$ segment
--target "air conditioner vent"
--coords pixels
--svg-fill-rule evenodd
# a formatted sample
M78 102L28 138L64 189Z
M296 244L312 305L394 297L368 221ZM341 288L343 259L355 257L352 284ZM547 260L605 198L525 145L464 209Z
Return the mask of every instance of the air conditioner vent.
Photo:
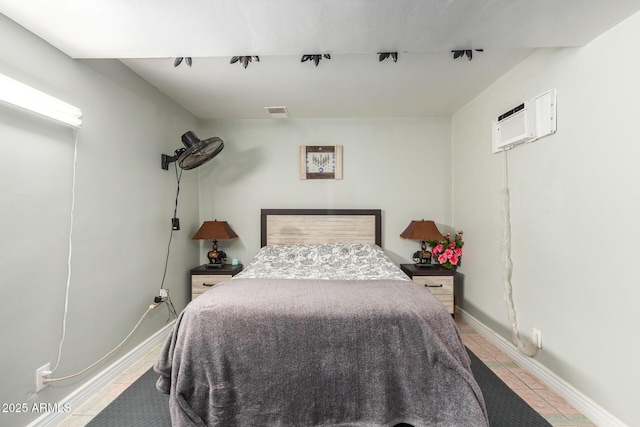
M287 108L283 106L276 106L272 107L266 107L264 108L268 111L272 118L277 119L289 118L288 113Z
M494 153L499 151L512 148L516 145L522 143L527 142L535 138L536 122L535 106L532 101L528 101L500 115L493 123L493 151Z

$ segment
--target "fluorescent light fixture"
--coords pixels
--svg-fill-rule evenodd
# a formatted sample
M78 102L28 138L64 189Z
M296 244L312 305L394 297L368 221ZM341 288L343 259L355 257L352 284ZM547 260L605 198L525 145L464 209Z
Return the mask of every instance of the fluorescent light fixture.
M81 127L82 123L82 112L80 109L13 79L12 79L0 73L0 100L13 105L67 124L76 127Z

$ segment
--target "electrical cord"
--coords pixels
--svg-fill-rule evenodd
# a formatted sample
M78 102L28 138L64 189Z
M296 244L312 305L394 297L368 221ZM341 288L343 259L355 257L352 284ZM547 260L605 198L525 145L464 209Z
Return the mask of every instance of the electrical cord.
M70 224L68 240L67 274L63 317L62 322L62 334L58 349L58 353L57 360L52 370L48 372L48 376L52 375L58 368L62 355L62 350L66 335L66 324L68 312L70 287L72 271L71 263L73 248L72 242L75 206L76 179L78 146L78 132L76 128L74 131L74 151L72 171L71 203L70 210ZM152 303L145 312L131 331L117 346L95 362L77 373L58 378L43 378L43 384L66 380L83 374L103 361L122 347L130 338L138 328L149 312L156 308L162 302L166 303L170 315L169 320L173 317L178 318L177 313L171 299L167 296L164 300ZM182 168L178 174L178 169L176 165L176 171L177 189L174 210L174 219L177 215L178 201ZM174 229L172 227L168 245L164 271L161 288L164 289L164 284L168 264L170 249ZM33 399L36 393L29 393Z
M515 306L513 296L513 287L511 281L513 269L513 263L511 257L511 231L510 208L510 198L508 178L507 149L503 153L503 168L504 186L502 193L503 232L502 245L503 272L502 276L504 288L504 298L509 310L509 319L511 324L512 334L512 341L519 351L528 356L532 357L537 353L538 349L536 345L529 340L522 340L519 335Z
M177 216L178 203L180 190L180 183L183 170L181 168L178 174L178 167L174 161L175 172L177 184L173 218L176 218ZM168 243L163 275L160 290L164 289L164 287L170 254L170 250L171 246L174 229L172 224Z
M62 334L58 349L58 354L56 362L53 368L49 373L51 376L57 369L62 357L62 352L63 346L66 336L66 324L68 313L69 299L72 270L71 259L72 261L73 246L72 244L75 204L78 146L78 131L74 128L74 150L72 170L71 204L70 209L70 224L68 240L67 274L63 317L62 322ZM149 312L160 304L153 302L149 307L129 334L124 339L120 344L97 361L78 373L59 378L47 378L43 379L43 383L49 383L69 379L83 374L103 361L123 346L137 329ZM175 202L174 213L174 218L177 214L178 200L182 170L178 173L176 165L176 177L178 185ZM168 296L164 301L167 305L170 316L177 318L177 313L173 304ZM164 286L169 256L169 252L173 233L173 226L172 228L167 253L161 290Z
M174 219L177 215L178 204L178 200L180 189L180 183L183 170L184 169L180 169L178 174L178 170L177 163L174 163L175 172L177 183L177 188L175 200L174 213Z
M157 307L160 303L152 303L148 308L131 331L117 346L98 360L84 369L78 372L64 377L56 378L47 378L43 379L43 383L49 383L66 380L83 374L103 361L111 355L122 347L129 339L138 328L142 322L148 314L150 312Z
M70 289L71 273L72 269L71 265L72 253L72 240L74 219L75 203L76 176L77 164L78 131L75 127L74 132L74 152L72 170L71 206L70 209L70 224L68 240L67 276L63 317L62 326L62 336L59 344L57 360L51 372L55 372L61 359L63 345L66 335L66 323L68 311L69 293Z
M167 296L165 301L164 301L167 305L168 310L170 316L168 320L167 318L167 321L171 320L171 317L178 318L178 315L176 310L174 306L172 301L171 301L170 297Z
M164 270L161 283L160 291L165 290L164 285L166 277L170 255L170 252L174 229L173 222L171 229L167 249ZM174 208L173 219L177 218L178 203L179 199L180 187L180 183L182 175L183 170L181 168L178 173L178 168L176 163L174 163L175 173L177 184L176 194ZM166 297L160 300L167 304L169 315L168 321L173 317L177 319L178 315L173 303L168 295L168 289L166 295Z

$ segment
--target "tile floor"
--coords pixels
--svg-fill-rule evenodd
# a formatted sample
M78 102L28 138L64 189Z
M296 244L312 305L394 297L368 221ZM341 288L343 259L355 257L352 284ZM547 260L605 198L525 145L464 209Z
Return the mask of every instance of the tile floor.
M554 427L585 426L596 427L593 423L571 406L562 398L549 389L532 375L520 367L509 357L479 334L470 326L457 317L456 321L464 344L498 376L507 385L541 415Z
M552 426L559 427L580 426L595 427L595 425L534 377L519 366L462 320L457 317L456 322L459 328L464 344L488 366L513 390L549 422ZM162 346L161 344L149 352L142 358L62 422L58 427L81 427L85 425L124 390L153 365Z

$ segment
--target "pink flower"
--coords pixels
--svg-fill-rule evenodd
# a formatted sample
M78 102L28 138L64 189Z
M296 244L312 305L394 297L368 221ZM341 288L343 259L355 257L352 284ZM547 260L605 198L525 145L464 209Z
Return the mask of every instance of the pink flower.
M458 256L454 254L450 259L451 264L453 265L457 265L459 260Z
M432 253L435 255L442 252L443 251L443 247L442 244L439 244L432 249Z
M448 249L444 251L443 255L444 255L446 259L451 259L451 258L454 254L454 252L450 249Z
M449 246L450 249L454 249L456 248L456 244L455 241L453 242L451 242Z
M454 254L459 257L460 256L462 255L462 250L461 248L457 248L454 250Z
M442 264L444 264L447 260L446 256L443 254L441 254L438 258L438 262Z

